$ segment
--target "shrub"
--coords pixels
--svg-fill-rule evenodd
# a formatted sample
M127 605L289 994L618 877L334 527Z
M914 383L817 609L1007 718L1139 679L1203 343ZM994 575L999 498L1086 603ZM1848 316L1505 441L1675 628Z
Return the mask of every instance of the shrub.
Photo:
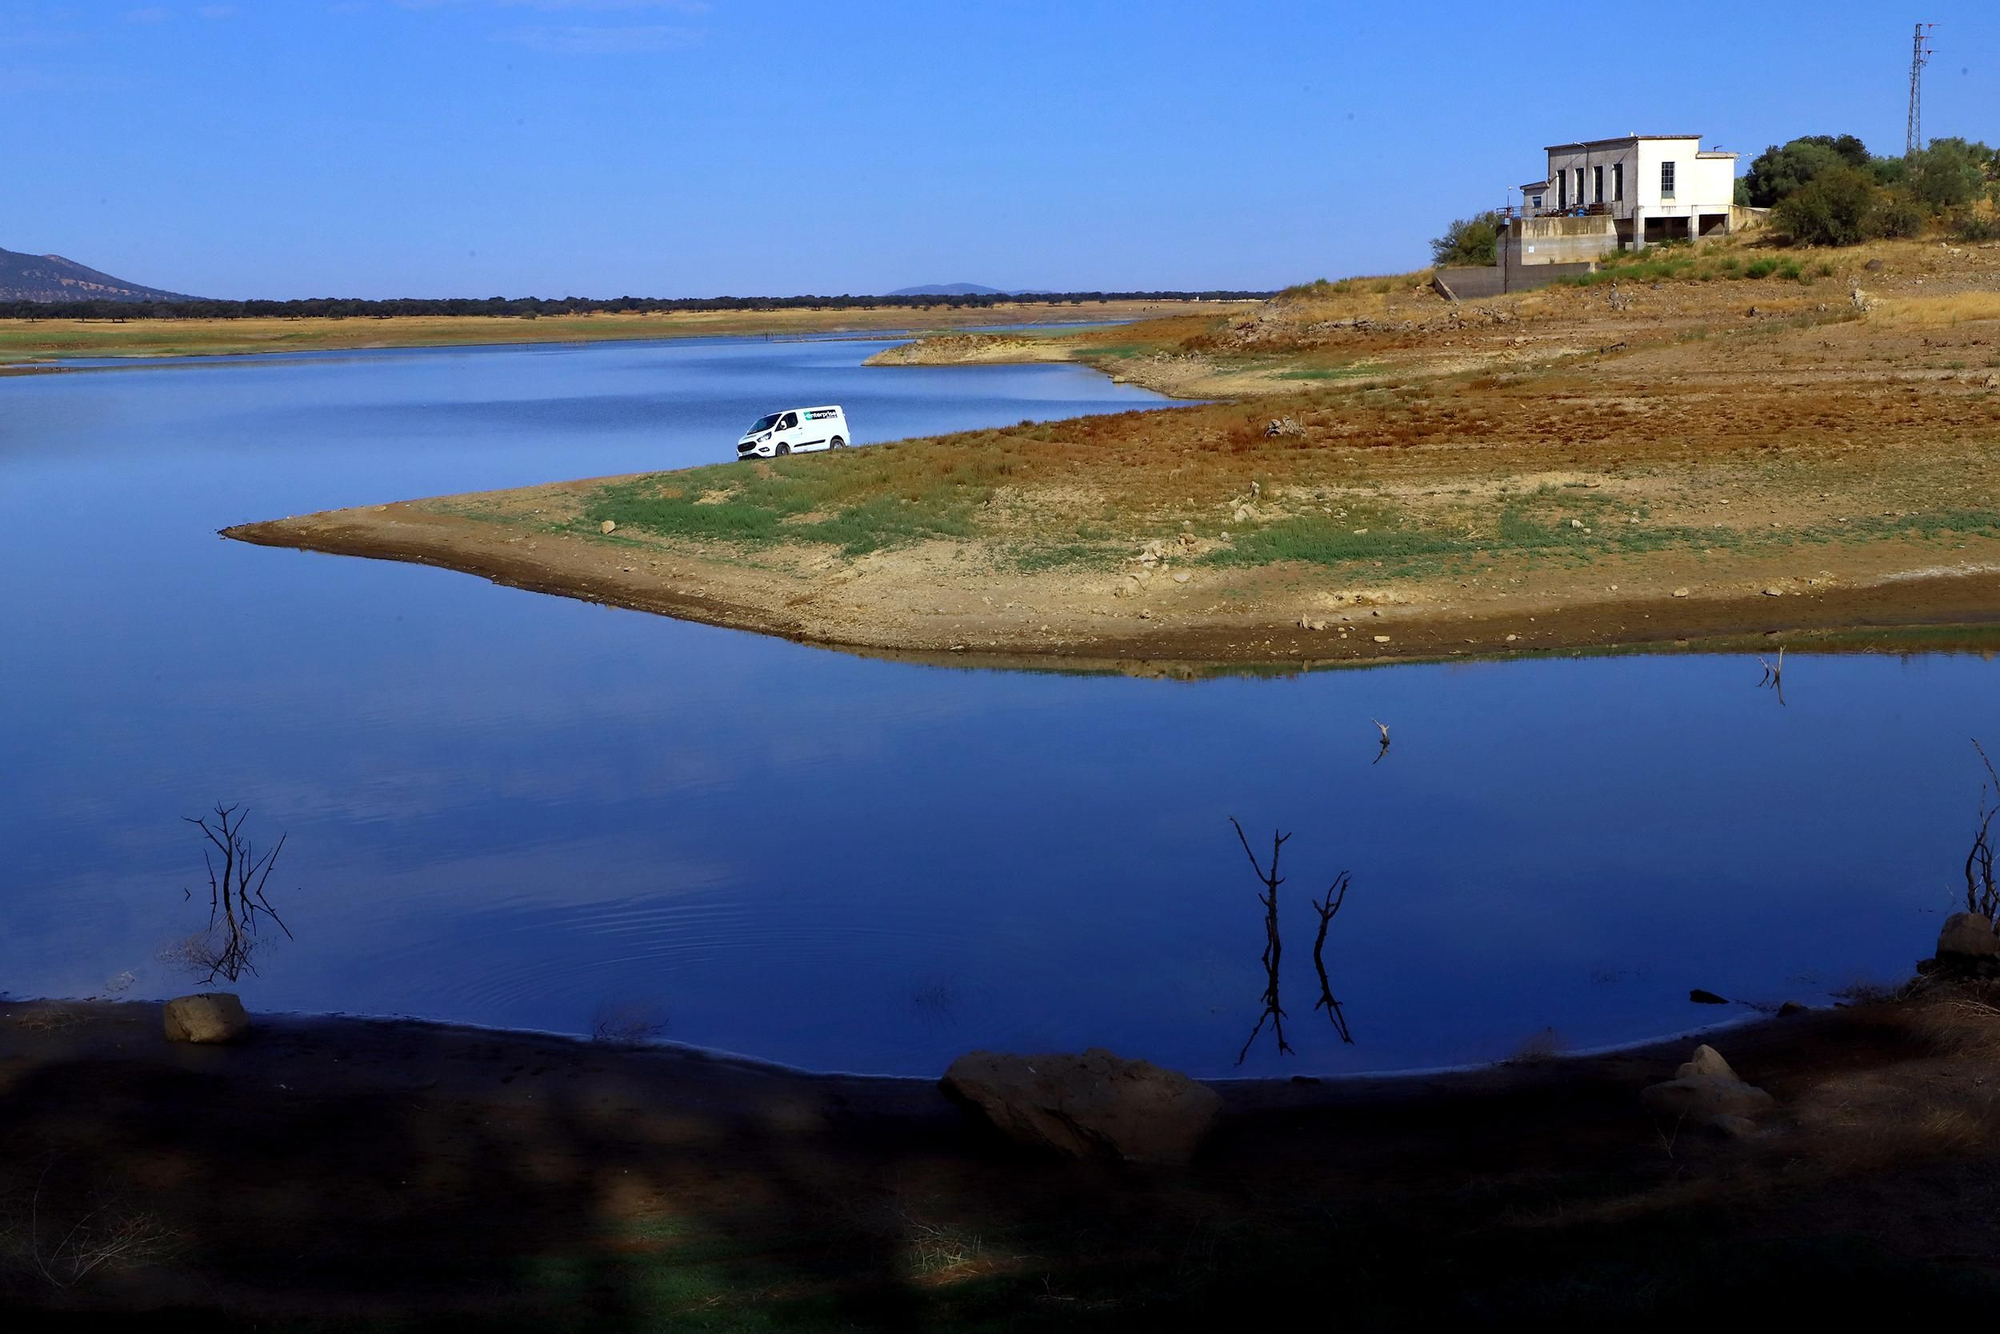
M1909 188L1915 199L1935 214L1970 204L1985 190L1987 171L1995 156L1992 149L1981 143L1971 143L1961 137L1933 139L1928 146L1911 155L1908 160Z
M1444 234L1431 242L1433 261L1437 266L1489 266L1498 263L1498 238L1502 220L1497 212L1489 211L1468 219L1455 220L1447 228Z
M1901 192L1889 192L1879 200L1867 219L1867 232L1869 236L1879 238L1906 238L1920 235L1927 220L1924 208L1908 195Z
M1805 277L1801 267L1796 261L1787 261L1780 265L1776 275L1785 280L1803 282Z
M1857 243L1867 235L1867 221L1877 202L1875 186L1866 175L1852 168L1842 167L1827 171L1777 203L1772 220L1797 245L1847 245Z
M1968 208L1959 211L1954 215L1951 226L1953 235L1958 239L1970 242L1983 242L2000 240L2000 218Z
M1745 276L1752 279L1760 279L1769 276L1778 270L1778 260L1763 258L1753 261L1745 270Z

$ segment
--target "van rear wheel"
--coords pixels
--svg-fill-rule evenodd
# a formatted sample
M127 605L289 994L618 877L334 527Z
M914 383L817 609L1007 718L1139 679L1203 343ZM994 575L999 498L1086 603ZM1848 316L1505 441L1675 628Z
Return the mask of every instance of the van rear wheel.
M833 436L829 443L829 448L836 449L844 448L846 444L845 440L838 436Z

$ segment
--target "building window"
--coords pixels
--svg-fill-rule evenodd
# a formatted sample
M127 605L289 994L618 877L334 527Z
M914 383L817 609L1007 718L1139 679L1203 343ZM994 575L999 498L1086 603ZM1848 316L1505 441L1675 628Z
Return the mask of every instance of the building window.
M1531 198L1531 207L1538 211L1544 208L1544 194L1536 193Z
M1605 199L1604 191L1605 185L1605 174L1603 166L1597 166L1593 169L1593 201L1598 204L1602 204Z
M1612 178L1613 198L1615 202L1622 202L1624 198L1624 163L1617 163L1612 166Z
M1558 187L1558 212L1568 212L1568 177L1566 172L1557 172L1556 177L1556 183Z
M1580 207L1584 202L1584 171L1582 167L1576 167L1574 171L1574 189L1576 202Z
M1662 198L1671 199L1675 197L1675 186L1676 164L1672 161L1663 161L1661 165L1661 184L1660 191Z

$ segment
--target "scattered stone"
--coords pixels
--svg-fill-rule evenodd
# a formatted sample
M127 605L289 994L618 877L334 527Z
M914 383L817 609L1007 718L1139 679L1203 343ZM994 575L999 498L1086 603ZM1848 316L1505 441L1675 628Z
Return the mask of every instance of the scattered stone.
M1307 615L1301 615L1298 624L1300 628L1310 631L1324 631L1327 627L1327 623L1324 619L1314 618Z
M1880 272L1884 267L1884 261L1879 258L1872 258L1863 265L1864 269L1870 272Z
M163 1008L164 1031L168 1041L206 1044L234 1042L249 1031L249 1019L239 997L232 993L214 992L185 996L168 1001Z
M1518 637L1516 634L1508 634L1505 638L1505 642L1512 643L1517 641Z
M1935 950L1936 957L1975 961L2000 957L2000 935L1996 935L1993 921L1983 915L1970 912L1954 913L1945 920Z
M1273 438L1303 434L1304 430L1296 420L1288 416L1270 420L1264 433L1267 438Z
M1584 523L1579 519L1573 518L1569 521L1571 528L1580 530L1585 527Z
M1675 588L1672 592L1673 598L1685 598L1690 596L1690 589L1684 586Z
M1373 636L1374 643L1383 644L1391 643L1391 637L1387 635L1378 635Z
M1178 584L1185 584L1189 582L1191 577L1187 572L1176 572L1172 577L1174 582Z
M600 533L608 535L616 530L617 526L616 522L608 519L600 523Z
M1764 596L1777 597L1784 595L1784 590L1775 586L1768 586L1761 590Z
M976 1051L952 1062L942 1081L943 1092L1017 1142L1078 1158L1108 1157L1132 1162L1185 1164L1221 1119L1222 1099L1210 1088L1146 1061L1124 1059L1095 1047L1082 1054L1019 1056Z
M1689 998L1692 1003L1703 1004L1726 1004L1730 1003L1726 998L1705 989L1695 988L1690 991Z

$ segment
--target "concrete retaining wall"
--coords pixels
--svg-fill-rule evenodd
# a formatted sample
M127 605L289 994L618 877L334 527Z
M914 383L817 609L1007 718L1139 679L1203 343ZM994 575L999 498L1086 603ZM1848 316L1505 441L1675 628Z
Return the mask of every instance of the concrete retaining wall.
M1451 300L1484 300L1510 292L1530 291L1545 287L1562 278L1596 271L1597 266L1593 261L1561 264L1542 264L1505 270L1499 266L1481 267L1443 268L1436 271L1433 287Z

